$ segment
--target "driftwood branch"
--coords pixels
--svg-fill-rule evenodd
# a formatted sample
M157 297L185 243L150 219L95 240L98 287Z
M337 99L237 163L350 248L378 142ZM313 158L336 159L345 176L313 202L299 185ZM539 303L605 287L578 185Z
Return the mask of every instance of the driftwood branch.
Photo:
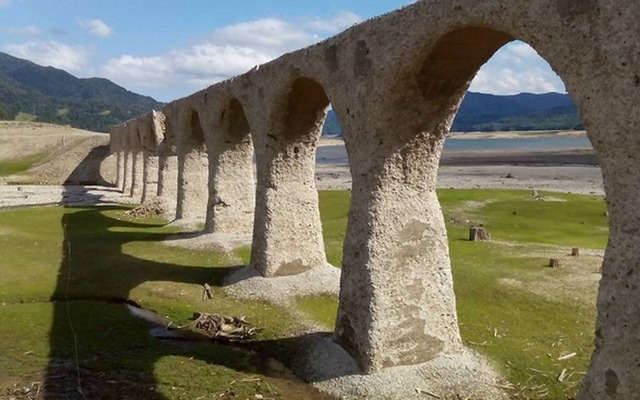
M194 329L204 334L213 340L232 341L236 341L247 340L259 333L262 329L251 326L243 317L231 317L218 314L212 314L195 312L192 318L195 320Z

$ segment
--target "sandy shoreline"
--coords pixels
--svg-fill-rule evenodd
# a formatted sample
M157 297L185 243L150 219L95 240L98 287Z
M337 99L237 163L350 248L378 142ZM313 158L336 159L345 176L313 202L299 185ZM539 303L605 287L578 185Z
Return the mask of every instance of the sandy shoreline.
M596 156L592 150L531 151L525 152L517 150L484 151L445 151L442 156L438 177L438 188L472 189L477 188L510 189L522 189L563 192L580 194L603 195L602 179ZM0 178L0 208L9 207L62 204L71 205L92 205L122 203L130 203L134 200L118 192L114 188L88 187L40 186L28 185L3 185ZM321 190L348 190L352 187L349 167L345 160L344 143L341 139L323 139L319 143L319 156L326 153L327 157L320 157L316 167L316 178L317 188ZM477 133L484 138L496 134L490 133ZM567 134L580 135L580 132L568 132ZM519 138L524 133L514 133ZM56 157L57 161L65 157ZM505 138L504 132L500 137ZM543 135L548 133L534 133Z
M496 151L443 151L438 176L438 188L472 189L477 188L506 189L525 189L596 195L604 195L601 172L593 150L576 149L578 150L539 151L504 150ZM344 162L334 162L340 158L327 157L319 162L316 167L316 178L319 189L343 190L351 188L351 180L348 164ZM323 146L345 146L340 139L322 139ZM483 132L481 139L496 134ZM584 135L580 132L567 132L567 135ZM516 138L532 133L514 133ZM499 138L505 138L507 134L502 133ZM544 135L549 133L534 133Z
M448 160L443 159L438 175L438 188L469 189L481 188L494 189L523 189L593 195L604 195L600 168L592 163L562 164L560 154L526 154L521 158L514 154L508 155L460 155ZM0 185L0 208L24 206L49 205L99 205L121 203L131 203L133 199L118 192L114 188L70 186ZM351 190L351 178L348 164L333 164L317 164L316 169L316 182L318 190ZM582 153L577 153L575 157L582 157Z

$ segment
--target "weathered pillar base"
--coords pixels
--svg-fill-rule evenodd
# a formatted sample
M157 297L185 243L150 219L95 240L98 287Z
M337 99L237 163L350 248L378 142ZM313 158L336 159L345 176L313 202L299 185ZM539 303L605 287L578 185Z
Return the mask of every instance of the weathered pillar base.
M315 161L315 143L278 143L274 140L262 149L256 148L258 167L258 181L251 263L264 277L293 275L327 264L318 205L318 195L315 183L314 171Z
M247 235L251 236L253 232L255 197L255 183L253 171L253 148L249 135L245 139L229 145L220 139L209 148L209 193L205 226L205 232L213 233Z
M129 150L124 152L123 175L122 192L126 195L130 194L131 192L133 177L133 153Z
M151 201L157 197L158 193L159 160L157 156L146 153L144 155L143 189L142 192L142 198L141 202L144 203Z
M470 350L464 350L454 355L441 355L425 363L407 366L390 367L376 373L364 375L355 360L326 334L319 333L307 335L298 339L301 352L296 354L292 363L297 374L305 381L313 382L314 387L336 398L373 399L395 399L400 400L425 398L506 400L511 397L499 387L505 383L486 359Z
M115 187L119 190L123 189L124 170L124 166L125 152L120 150L116 152L116 178Z
M178 166L178 157L175 155L162 155L159 157L158 176L158 196L165 205L165 218L170 221L175 219L177 202Z
M441 150L447 133L446 125L434 117L417 113L418 107L397 110L382 104L380 109L350 110L377 116L360 125L350 121L345 132L353 181L350 210L344 246L340 299L334 338L356 361L365 374L377 373L387 368L421 364L445 357L460 356L464 350L459 331L446 228L443 215L436 193L436 182ZM369 132L367 137L351 137L349 132Z
M178 154L178 187L176 213L176 219L188 224L197 221L204 221L206 214L206 210L208 198L208 160L206 151L202 148L196 148L187 152Z
M590 365L581 387L578 398L582 400L621 399L637 399L640 393L640 313L638 309L640 302L640 258L637 253L640 245L640 170L630 166L630 161L638 156L640 150L634 129L629 135L636 144L619 147L621 140L613 137L613 132L606 132L612 136L604 137L598 144L607 150L598 149L607 199L609 222L609 239L603 261L597 300L597 308L598 312L595 329L595 348Z
M130 196L136 201L141 198L143 186L144 170L144 159L142 151L135 151L132 155L132 180L130 192Z

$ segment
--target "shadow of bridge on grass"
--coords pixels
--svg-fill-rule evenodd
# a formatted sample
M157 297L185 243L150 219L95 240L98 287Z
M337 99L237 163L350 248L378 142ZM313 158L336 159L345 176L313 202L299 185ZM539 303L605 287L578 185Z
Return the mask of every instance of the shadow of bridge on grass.
M179 398L183 388L174 383L184 376L186 385L196 382L206 394L214 391L223 396L215 398L233 398L232 392L224 394L227 388L206 386L209 377L197 378L198 366L203 362L217 365L245 374L265 374L260 369L264 359L259 345L247 347L248 351L229 346L210 343L168 343L152 338L149 323L134 317L123 303L128 302L131 290L146 282L161 281L201 285L205 282L219 286L232 267L207 267L172 264L143 259L127 254L127 244L134 242L160 242L169 235L153 229L162 226L112 218L113 211L125 211L122 207L107 206L100 208L67 208L61 222L64 228L63 259L59 269L55 291L51 297L53 304L53 320L50 333L50 351L45 380L44 399L166 399L168 390ZM306 385L293 383L302 398L324 398ZM163 357L185 357L184 369L167 371L175 362L162 362ZM176 376L172 383L159 381L157 371L162 376ZM267 344L273 348L279 345L277 341Z

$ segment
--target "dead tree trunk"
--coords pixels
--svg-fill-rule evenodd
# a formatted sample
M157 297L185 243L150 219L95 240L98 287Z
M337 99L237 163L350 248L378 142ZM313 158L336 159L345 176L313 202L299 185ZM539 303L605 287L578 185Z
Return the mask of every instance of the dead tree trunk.
M485 228L481 227L472 227L470 228L469 229L469 241L486 241L491 240L491 237L489 233Z
M555 258L551 258L549 261L549 267L554 268L559 268L560 266L560 264L559 259Z

